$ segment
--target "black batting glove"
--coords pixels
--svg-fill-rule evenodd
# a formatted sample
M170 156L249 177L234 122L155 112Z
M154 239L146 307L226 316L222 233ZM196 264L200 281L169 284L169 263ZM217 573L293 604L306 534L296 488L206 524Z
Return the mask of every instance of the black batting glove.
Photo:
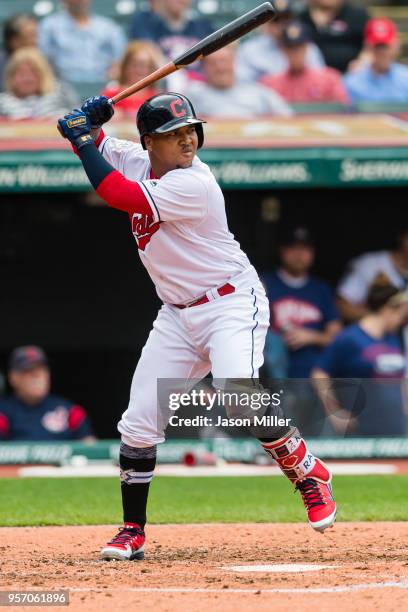
M73 111L58 120L58 129L78 150L89 144L93 144L94 142L90 134L91 124L88 116L80 110L74 109Z
M95 96L86 100L82 106L81 109L89 118L93 129L97 129L110 120L114 113L113 103L112 105L106 96Z

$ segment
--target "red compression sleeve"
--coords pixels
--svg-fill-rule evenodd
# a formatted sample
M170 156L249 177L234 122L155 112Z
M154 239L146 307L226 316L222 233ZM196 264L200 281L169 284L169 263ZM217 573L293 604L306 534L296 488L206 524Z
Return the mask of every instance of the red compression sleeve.
M115 170L106 176L99 184L96 190L99 196L111 206L130 214L135 213L147 214L148 215L152 214L152 209L141 187L137 182L128 180L119 172Z

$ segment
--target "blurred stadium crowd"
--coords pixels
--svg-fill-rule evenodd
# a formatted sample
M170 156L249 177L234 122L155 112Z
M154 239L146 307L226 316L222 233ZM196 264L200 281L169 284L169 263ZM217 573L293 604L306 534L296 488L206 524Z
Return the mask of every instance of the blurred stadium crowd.
M116 111L122 114L133 114L144 100L159 89L176 90L189 95L202 115L252 117L262 115L287 115L293 112L297 104L330 104L337 110L357 108L364 103L406 103L408 99L408 67L399 61L401 41L396 22L385 16L370 16L365 7L342 0L307 0L303 1L275 0L278 17L239 45L234 45L208 57L202 63L169 78L155 89L150 89L119 104ZM89 95L101 92L110 96L148 74L169 58L174 59L188 48L220 25L217 17L223 4L222 0L208 0L195 3L190 0L153 0L149 2L86 0L1 1L0 16L3 20L3 48L0 58L0 117L25 118L57 116L69 110ZM234 2L235 13L254 7L258 2ZM30 12L15 13L17 6Z
M352 262L335 291L311 273L315 254L314 241L307 227L292 227L280 235L280 266L262 277L271 303L271 326L265 350L265 377L302 379L307 382L295 390L297 418L310 414L318 393L329 418L322 433L361 435L406 435L406 403L401 382L407 378L408 336L408 225L395 237L395 250L364 254ZM144 100L161 90L180 91L192 99L198 113L204 117L247 118L282 115L326 109L337 112L360 112L381 104L385 109L408 104L408 67L400 59L404 44L396 22L376 9L371 15L364 5L341 0L307 0L291 4L286 0L275 0L278 17L238 45L233 45L206 58L203 62L117 104L115 113L130 120ZM219 26L222 5L233 6L230 17L261 2L224 2L216 0L153 0L149 2L80 0L2 2L3 47L0 59L0 117L4 119L54 118L69 111L85 98L100 92L109 98L178 55ZM21 347L10 356L9 380L13 393L0 401L0 439L92 439L92 432L83 407L50 395L50 377L46 357L38 347ZM386 379L387 385L369 387L370 410L361 415L334 415L329 404L335 400L312 381L351 378L372 380ZM41 405L35 423L29 421L30 405ZM404 2L398 3L404 16ZM389 408L384 420L384 404ZM26 9L16 15L15 8Z

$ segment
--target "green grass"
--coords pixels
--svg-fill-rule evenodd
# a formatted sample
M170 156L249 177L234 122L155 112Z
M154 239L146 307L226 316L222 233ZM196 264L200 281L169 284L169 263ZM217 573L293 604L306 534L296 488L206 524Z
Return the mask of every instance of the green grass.
M149 510L150 523L254 522L296 522L305 520L304 510L298 494L294 495L291 486L284 478L272 477L240 477L194 478L158 477L152 482ZM121 508L119 482L113 478L24 478L0 480L0 526L35 525L106 524L121 524ZM335 492L339 507L339 521L408 520L408 475L391 476L340 476L335 478Z

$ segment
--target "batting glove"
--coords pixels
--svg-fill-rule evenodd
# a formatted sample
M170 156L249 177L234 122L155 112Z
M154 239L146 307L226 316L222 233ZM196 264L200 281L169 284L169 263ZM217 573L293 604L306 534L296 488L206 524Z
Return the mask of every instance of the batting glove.
M74 109L73 111L58 120L58 129L78 150L88 144L93 144L93 140L90 134L91 124L88 116L80 110Z
M114 113L113 105L109 102L108 98L104 96L95 96L86 100L80 109L89 117L92 128L96 129L101 127L105 123L111 119Z

